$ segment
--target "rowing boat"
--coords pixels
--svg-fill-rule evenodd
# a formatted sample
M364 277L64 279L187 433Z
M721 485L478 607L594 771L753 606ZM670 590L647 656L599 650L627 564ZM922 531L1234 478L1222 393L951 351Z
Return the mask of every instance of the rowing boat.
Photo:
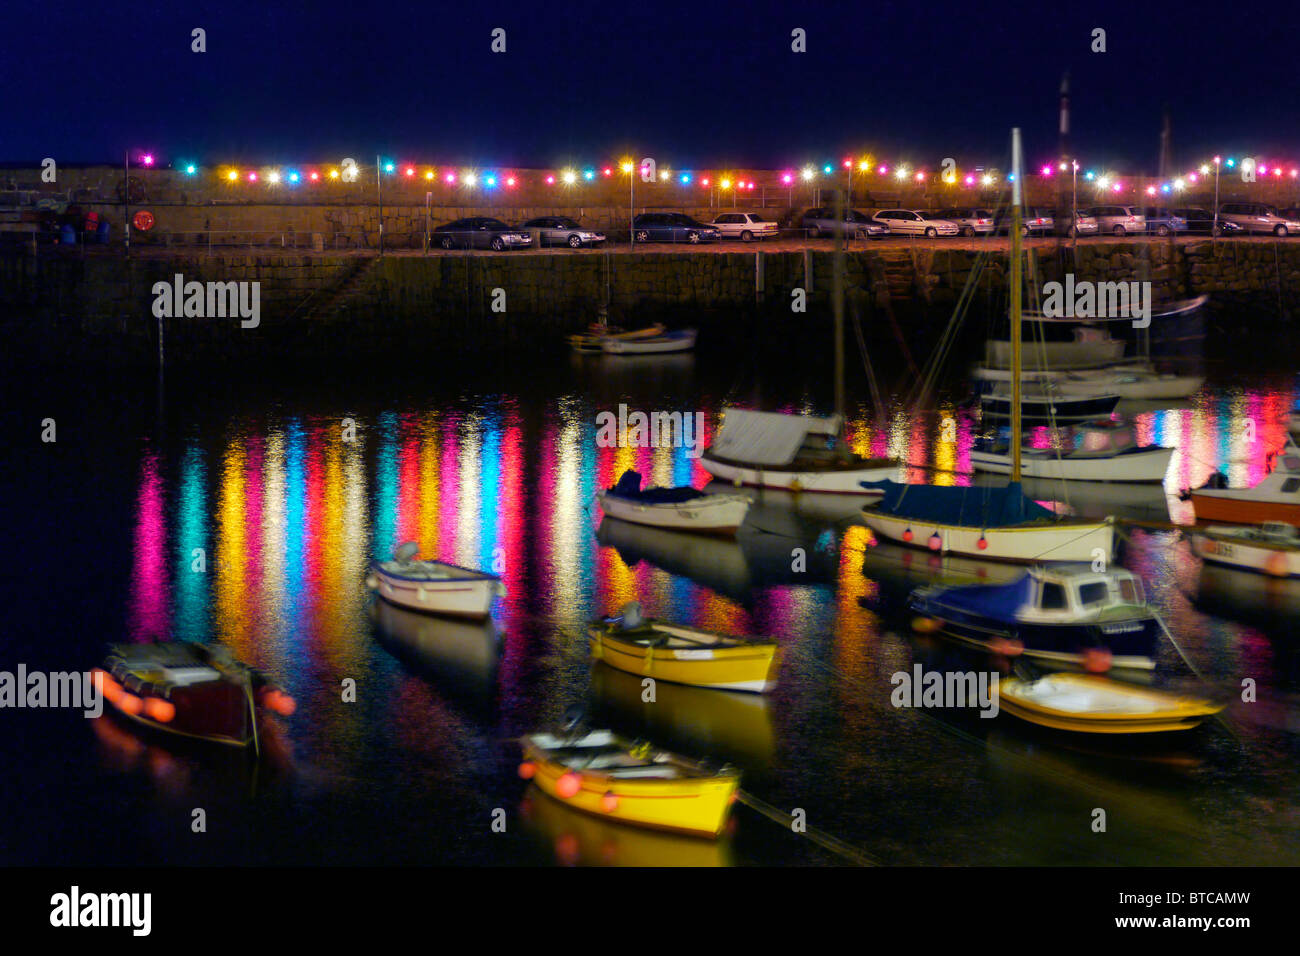
M569 735L537 733L521 739L524 759L519 768L520 776L533 781L543 793L583 812L631 825L713 838L720 835L739 786L740 774L727 766L715 771L697 762L647 744L627 740L607 730L591 730Z
M1125 734L1167 732L1191 729L1223 709L1222 705L1202 699L1134 685L1092 675L1058 673L1031 680L1004 678L999 683L1000 708L1028 722L1055 729L1097 734Z
M488 617L494 597L505 595L505 586L496 575L438 561L414 559L419 545L409 541L398 549L393 560L373 564L366 584L382 597L400 606L424 612L477 619Z
M775 687L779 658L777 644L772 638L735 636L642 618L637 602L630 602L621 615L593 622L588 628L592 656L614 668L644 677L700 687L724 690L766 693Z
M641 337L607 336L600 341L601 351L606 354L630 355L660 354L687 351L695 347L698 330L692 329L666 331L658 335Z
M1210 526L1186 531L1194 553L1205 561L1279 577L1300 577L1300 531L1293 525L1282 522L1267 522L1259 526Z
M597 499L606 516L635 523L676 530L727 535L734 535L743 522L750 506L750 500L743 495L727 494L710 495L691 487L641 489L641 476L634 470L625 471L614 486L598 494Z

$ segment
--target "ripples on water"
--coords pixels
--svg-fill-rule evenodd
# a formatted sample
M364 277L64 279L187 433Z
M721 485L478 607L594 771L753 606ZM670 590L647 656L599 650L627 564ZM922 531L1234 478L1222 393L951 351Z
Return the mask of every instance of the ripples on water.
M145 742L106 720L35 725L28 747L49 805L25 810L39 826L58 818L63 840L9 850L23 859L138 862L797 863L834 861L836 856L743 808L719 844L632 830L582 816L522 787L512 739L583 701L597 720L690 753L743 766L746 788L779 808L803 807L811 824L885 863L1297 863L1297 661L1293 633L1300 586L1200 567L1176 531L1134 530L1124 552L1190 659L1218 691L1230 692L1245 675L1258 680L1261 702L1228 708L1235 734L1207 727L1169 749L1067 742L1005 717L990 721L891 708L889 675L921 660L928 668L981 666L945 644L913 639L902 605L909 588L943 570L995 579L1007 569L872 544L851 500L761 500L736 543L601 522L592 496L631 467L656 484L707 485L708 476L682 448L597 448L595 414L624 400L633 408L705 413L710 438L724 398L687 360L612 366L599 359L568 364L545 385L522 383L488 394L429 384L427 395L378 397L348 408L333 397L303 397L249 412L232 398L193 415L170 405L114 455L92 407L61 463L31 469L27 534L89 558L82 594L62 600L56 581L39 575L26 601L31 662L53 653L64 666L90 667L106 639L219 641L280 679L300 704L266 766L253 770ZM1263 378L1251 386L1205 390L1181 407L1136 412L1139 439L1179 445L1164 489L1071 488L1067 508L1187 523L1192 513L1173 494L1224 467L1234 485L1258 481L1284 442L1293 382ZM589 663L582 624L635 598L648 613L720 631L776 635L785 650L780 687L768 700L660 684L658 704L642 704L638 679ZM509 592L486 625L444 621L373 602L363 583L366 566L411 539L429 556L499 571ZM954 441L940 441L943 409L875 425L861 408L849 418L856 451L905 456L908 480L964 483L976 423L960 415ZM223 835L198 843L187 838L188 809L202 798ZM1177 685L1189 676L1177 650L1163 648L1156 680ZM507 835L489 832L494 807L509 812ZM1091 810L1107 808L1109 833L1091 833ZM340 703L345 678L358 685L357 703ZM792 571L792 548L806 552L806 571Z

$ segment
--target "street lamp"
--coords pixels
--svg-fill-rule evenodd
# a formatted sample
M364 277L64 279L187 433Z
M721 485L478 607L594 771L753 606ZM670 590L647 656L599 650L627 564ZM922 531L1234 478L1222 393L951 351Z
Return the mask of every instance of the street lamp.
M1218 230L1217 226L1219 211L1219 181L1221 161L1221 157L1216 155L1214 158L1215 172L1215 187L1214 214L1212 226L1212 247L1217 238Z

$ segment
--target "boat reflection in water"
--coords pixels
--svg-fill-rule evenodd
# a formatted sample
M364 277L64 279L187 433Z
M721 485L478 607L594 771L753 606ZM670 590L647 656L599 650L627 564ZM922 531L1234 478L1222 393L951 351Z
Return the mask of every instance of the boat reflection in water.
M489 710L495 702L497 677L501 651L501 640L493 619L469 621L430 616L398 607L378 598L370 607L377 640L387 650L414 672L435 682L439 691L459 698L481 710Z
M519 811L526 828L551 848L558 864L567 866L698 867L732 866L733 856L726 830L720 839L710 840L610 822L593 815L575 810L546 795L534 784L529 784Z
M654 701L645 701L644 678L612 668L602 662L595 662L592 669L593 719L627 735L653 740L656 744L693 757L736 764L746 771L765 770L771 767L775 744L767 697L760 695L678 685L661 680L654 682Z

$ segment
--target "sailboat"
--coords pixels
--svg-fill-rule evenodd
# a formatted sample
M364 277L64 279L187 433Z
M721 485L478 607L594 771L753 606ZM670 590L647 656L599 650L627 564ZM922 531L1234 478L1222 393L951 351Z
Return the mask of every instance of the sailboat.
M897 459L862 456L852 451L844 434L844 250L845 236L841 236L836 245L833 279L833 302L835 333L835 405L832 417L818 417L797 413L764 412L730 407L723 408L722 422L712 444L699 459L701 466L716 478L741 485L797 492L811 492L877 496L882 493L869 484L898 474L901 463Z
M1013 182L1010 277L1012 336L1012 366L1016 373L1011 382L1011 481L1006 487L968 487L913 485L884 481L872 484L882 495L880 502L863 506L864 521L879 537L940 552L1019 562L1052 561L1092 561L1100 556L1108 560L1114 555L1114 525L1111 517L1101 520L1063 519L1024 496L1020 486L1022 449L1021 394L1022 239L1020 233L1021 203L1021 159L1020 130L1012 130Z

